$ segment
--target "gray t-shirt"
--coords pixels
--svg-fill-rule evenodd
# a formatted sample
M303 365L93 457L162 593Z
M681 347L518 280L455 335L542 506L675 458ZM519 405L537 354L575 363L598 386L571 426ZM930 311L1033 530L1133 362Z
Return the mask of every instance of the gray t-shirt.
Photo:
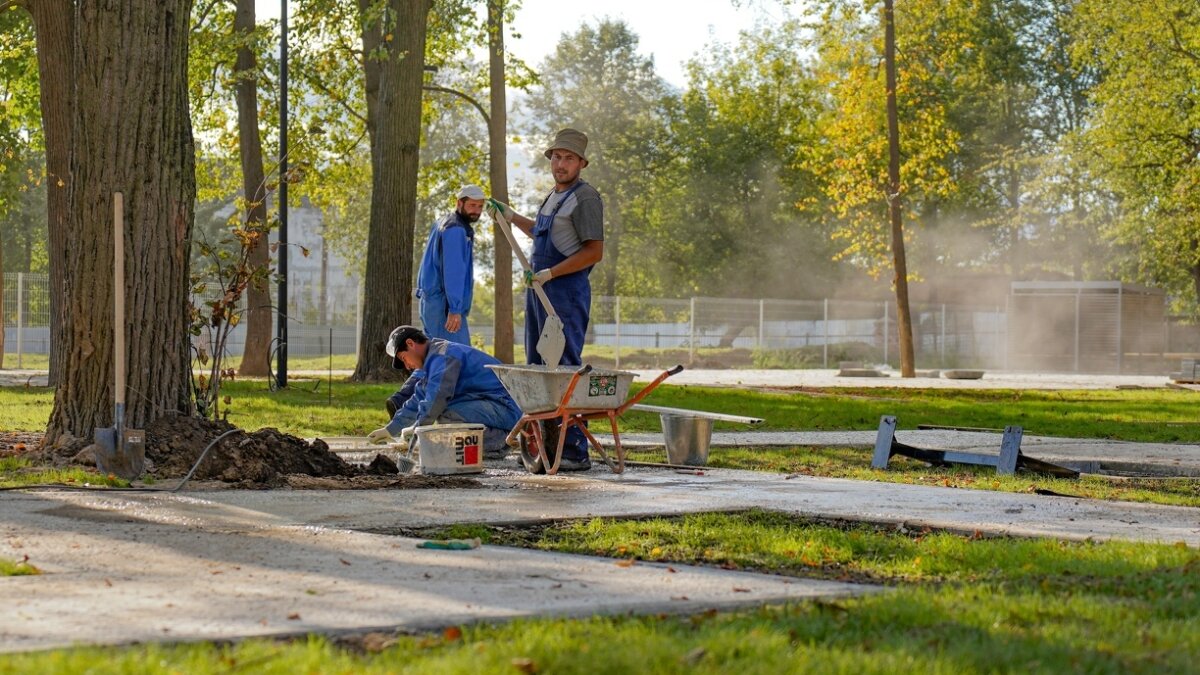
M603 240L603 207L602 200L597 190L584 182L566 200L558 211L550 230L551 241L562 254L569 257L579 251L585 241ZM565 191L552 193L540 210L539 214L550 215L563 197Z

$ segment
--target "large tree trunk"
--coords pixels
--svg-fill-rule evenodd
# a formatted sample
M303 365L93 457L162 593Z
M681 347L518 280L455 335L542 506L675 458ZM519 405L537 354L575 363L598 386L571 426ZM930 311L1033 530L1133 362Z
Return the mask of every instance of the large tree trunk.
M489 154L491 195L499 200L508 204L506 140L507 113L506 98L504 28L505 0L488 0L490 121L489 130ZM494 263L494 356L502 362L509 363L514 362L514 344L512 252L506 236L501 232L498 224L493 224Z
M365 284L367 291L364 308L359 360L352 379L356 381L394 380L399 378L384 350L387 336L396 325L412 323L413 241L416 216L416 199L421 123L421 103L427 18L432 0L390 0L389 14L375 30L386 29L393 39L384 43L386 57L379 62L375 109L373 114L370 106L371 90L368 86L368 118L375 128L371 141L372 159L372 189Z
M5 342L4 319L4 294L3 247L0 247L0 370L4 367Z
M152 419L189 410L187 298L189 263L188 249L195 195L194 155L187 94L187 46L191 0L157 2L82 0L77 5L74 64L76 103L71 112L74 139L70 160L68 233L73 246L67 250L64 283L66 320L61 329L63 368L45 441L51 445L91 436L95 429L113 424L113 330L124 330L129 353L126 424L144 428ZM124 236L127 313L125 326L113 326L113 192L124 192L126 231Z
M239 146L243 179L243 194L247 203L245 215L248 229L265 228L267 212L262 146L258 118L256 57L252 48L243 40L238 48L235 67L237 74L235 93L238 112ZM272 316L269 286L258 287L252 284L246 294L246 333L243 357L239 369L240 375L265 376L269 373L269 353L272 334ZM246 38L254 31L256 21L254 0L237 0L234 28L235 35ZM265 268L270 264L266 233L249 254L249 263L255 269Z
M895 273L894 283L897 302L898 334L902 377L915 377L915 367L911 317L908 292L906 258L902 220L901 199L899 129L896 93L895 31L893 0L885 0L883 11L885 35L886 102L889 152L887 196Z
M63 357L61 331L67 320L64 283L64 270L67 263L67 247L72 240L68 236L68 192L72 182L70 166L70 150L72 146L72 112L76 107L74 101L74 3L70 0L36 0L27 4L35 26L40 89L40 98L47 167L47 208L50 317L49 384L58 385Z

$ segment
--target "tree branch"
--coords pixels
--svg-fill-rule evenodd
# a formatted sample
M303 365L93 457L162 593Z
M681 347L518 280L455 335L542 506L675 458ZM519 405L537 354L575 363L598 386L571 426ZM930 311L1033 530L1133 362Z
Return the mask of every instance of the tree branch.
M1172 36L1172 40L1175 46L1175 51L1184 56L1200 64L1200 54L1190 50L1184 46L1180 37L1178 31L1174 22L1168 20L1167 24L1170 30Z
M481 105L481 104L472 97L460 91L453 89L436 85L423 85L422 89L429 91L435 91L452 94L461 98L473 105L480 113L483 117L486 125L490 127L490 118L488 114Z
M323 83L318 77L308 75L305 79L316 88L325 94L352 116L362 122L365 126L369 126L368 120L364 116L354 109L342 98L338 96Z

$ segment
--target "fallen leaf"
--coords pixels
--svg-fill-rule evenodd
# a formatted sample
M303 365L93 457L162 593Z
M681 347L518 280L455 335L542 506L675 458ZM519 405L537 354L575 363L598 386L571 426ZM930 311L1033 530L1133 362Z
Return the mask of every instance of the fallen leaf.
M733 587L733 591L735 592L744 593L749 593L751 589L738 587Z
M365 651L372 653L379 653L396 642L382 633L373 632L365 635L362 639L362 646Z
M298 613L290 613L287 617L288 620L293 620L293 621L301 619L301 615Z
M106 578L104 580L106 587L111 587L114 585L113 584L110 579Z
M673 596L672 595L671 600L680 601L686 601L689 599L688 596Z
M678 571L674 568L669 566L667 568L668 573L675 573Z
M634 559L621 559L623 560L618 560L615 564L619 567L628 568L634 565Z
M342 564L350 567L351 563L345 559L339 559Z
M537 673L538 669L536 664L532 659L525 657L512 658L511 662L514 667L520 671L526 673Z
M462 632L460 628L456 626L449 626L443 632L443 638L447 641L456 641L462 639Z
M655 547L650 551L650 555L656 557L661 555L663 550L659 547Z

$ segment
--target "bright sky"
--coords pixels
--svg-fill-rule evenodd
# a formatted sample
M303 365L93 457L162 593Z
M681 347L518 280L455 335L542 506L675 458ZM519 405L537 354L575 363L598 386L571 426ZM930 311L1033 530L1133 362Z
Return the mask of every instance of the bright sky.
M575 31L584 23L594 24L606 17L624 20L639 37L641 54L654 57L656 69L665 80L679 87L686 84L684 64L707 45L716 42L729 43L735 41L739 32L751 29L758 18L774 23L786 16L785 10L773 2L744 0L735 8L733 0L595 0L588 2L553 0L523 0L512 27L523 35L520 40L510 41L510 51L535 68L553 51L562 34Z
M563 32L572 32L585 22L594 24L604 17L624 19L640 39L641 53L654 56L657 71L667 81L679 87L686 84L684 63L712 42L734 42L739 31L751 29L758 17L775 24L787 15L787 10L771 0L742 0L737 7L732 0L591 0L586 2L566 0L523 0L513 27L523 37L518 40L509 39L509 49L534 68L552 52ZM279 18L281 0L257 0L256 9L260 19Z

